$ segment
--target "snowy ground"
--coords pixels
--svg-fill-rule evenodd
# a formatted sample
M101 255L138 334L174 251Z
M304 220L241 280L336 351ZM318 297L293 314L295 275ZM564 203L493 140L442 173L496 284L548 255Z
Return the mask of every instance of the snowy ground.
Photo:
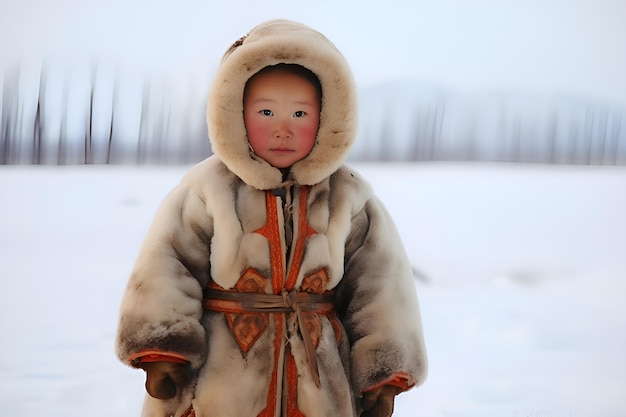
M626 290L626 167L570 167L481 164L417 164L413 165L358 165L387 205L396 220L415 268L424 276L417 282L430 361L430 376L424 386L398 397L395 416L531 417L623 417L626 413L626 308L623 301ZM0 167L0 332L2 339L0 362L0 408L2 415L59 417L138 416L143 394L143 375L118 363L112 351L119 301L139 245L159 201L187 169L179 167Z

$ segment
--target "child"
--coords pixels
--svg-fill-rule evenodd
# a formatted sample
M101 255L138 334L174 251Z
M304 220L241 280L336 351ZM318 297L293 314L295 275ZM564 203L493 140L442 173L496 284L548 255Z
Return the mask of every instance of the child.
M143 416L294 417L391 416L395 395L423 382L426 374L426 358L411 268L392 219L366 182L344 163L357 130L356 89L346 61L330 41L321 34L299 23L278 19L260 25L232 45L223 58L209 97L207 118L214 155L194 167L162 203L140 251L122 303L116 347L120 360L147 371Z

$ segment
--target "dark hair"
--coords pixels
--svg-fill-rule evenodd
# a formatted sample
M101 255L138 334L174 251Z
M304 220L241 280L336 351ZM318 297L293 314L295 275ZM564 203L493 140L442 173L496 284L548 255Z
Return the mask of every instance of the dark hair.
M276 72L278 72L295 75L307 81L315 88L320 106L321 108L322 98L322 88L318 77L312 71L298 64L293 64L282 63L265 67L253 75L246 83L244 91L244 97L246 96L246 92L250 81L256 77L256 76Z

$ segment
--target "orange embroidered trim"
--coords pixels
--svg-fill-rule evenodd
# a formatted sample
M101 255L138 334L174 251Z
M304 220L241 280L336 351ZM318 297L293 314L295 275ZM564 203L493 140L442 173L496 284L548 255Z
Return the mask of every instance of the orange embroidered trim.
M195 417L195 411L193 408L193 406L191 406L180 416L183 417Z
M409 382L412 380L408 374L401 372L394 374L391 378L376 385L368 388L363 391L364 392L372 391L381 387L385 385L391 385L399 388L403 391L407 391L409 389L413 387L414 383Z
M185 356L181 354L174 352L169 352L157 350L149 349L147 350L143 350L134 354L129 356L128 360L132 366L137 367L142 363L156 362L163 361L185 364L189 362Z
M273 359L274 361L272 374L268 389L268 394L266 408L257 417L274 417L277 404L278 374L278 363L280 359L282 339L283 337L283 325L284 315L280 314L274 314L274 321L276 328L276 336L274 340L274 352Z
M284 274L284 262L281 247L278 218L277 203L276 198L271 191L266 191L266 206L267 220L265 225L255 232L267 238L269 244L272 275L272 287L274 294L279 294L283 286ZM275 328L274 349L272 372L270 383L268 389L268 394L266 408L260 413L258 417L274 417L277 404L276 394L278 389L278 365L281 353L281 347L284 335L284 322L285 318L283 314L273 314Z
M244 287L232 292L235 297L230 296L231 291L220 290L221 295L216 296L209 290L203 304L206 309L225 312L229 324L242 351L246 352L254 343L267 324L260 321L257 317L269 315L261 311L273 312L284 314L272 314L275 330L273 362L266 407L258 417L273 417L277 409L277 398L279 378L278 373L284 336L285 313L293 312L297 314L300 328L315 382L319 387L319 379L315 354L321 332L321 322L317 314L328 315L339 343L341 335L341 327L334 314L332 302L313 302L310 307L306 301L317 296L328 297L326 290L328 279L326 270L321 269L304 278L302 294L293 290L299 275L307 239L317 233L307 222L307 210L309 187L300 187L297 215L297 237L294 243L291 265L285 277L285 261L281 241L280 225L278 215L277 197L270 191L266 191L266 224L254 232L263 236L268 240L271 266L271 281L273 294L264 294L274 298L263 300L264 291L259 291L256 283L245 283ZM287 346L284 355L286 382L288 416L293 417L304 417L297 406L298 373L296 363ZM288 310L272 311L272 308L284 308L276 305L275 297L282 297L282 301ZM273 304L275 307L263 306L263 303ZM252 275L249 268L244 274ZM253 319L244 317L252 313ZM221 290L218 288L209 286L209 289ZM248 289L248 284L254 287Z
M279 229L277 205L276 196L270 191L266 191L266 205L267 221L265 225L254 232L263 236L268 240L270 252L270 260L272 272L272 287L274 294L279 294L283 287L284 271L284 264L281 246Z
M298 395L297 391L298 385L298 375L297 368L294 357L290 351L287 362L287 387L284 388L288 390L287 405L286 403L287 411L287 416L292 417L305 417L299 409L297 402Z
M293 259L285 285L285 288L289 291L295 287L296 282L300 269L304 254L305 243L308 238L317 233L307 222L307 208L309 187L300 187L298 210L298 222L297 239L294 250Z

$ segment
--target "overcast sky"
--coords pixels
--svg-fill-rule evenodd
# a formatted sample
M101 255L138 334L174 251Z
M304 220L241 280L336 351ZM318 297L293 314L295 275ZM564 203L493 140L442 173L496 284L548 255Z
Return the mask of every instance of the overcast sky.
M6 65L19 61L27 65L36 65L43 58L73 66L95 59L128 72L144 73L173 79L210 80L223 51L235 40L261 21L277 17L284 17L303 22L321 31L334 42L349 60L359 84L365 85L390 79L402 79L432 82L445 87L474 91L495 90L513 90L572 93L626 105L626 0L463 0L349 1L327 0L308 1L196 0L0 0L0 64Z

